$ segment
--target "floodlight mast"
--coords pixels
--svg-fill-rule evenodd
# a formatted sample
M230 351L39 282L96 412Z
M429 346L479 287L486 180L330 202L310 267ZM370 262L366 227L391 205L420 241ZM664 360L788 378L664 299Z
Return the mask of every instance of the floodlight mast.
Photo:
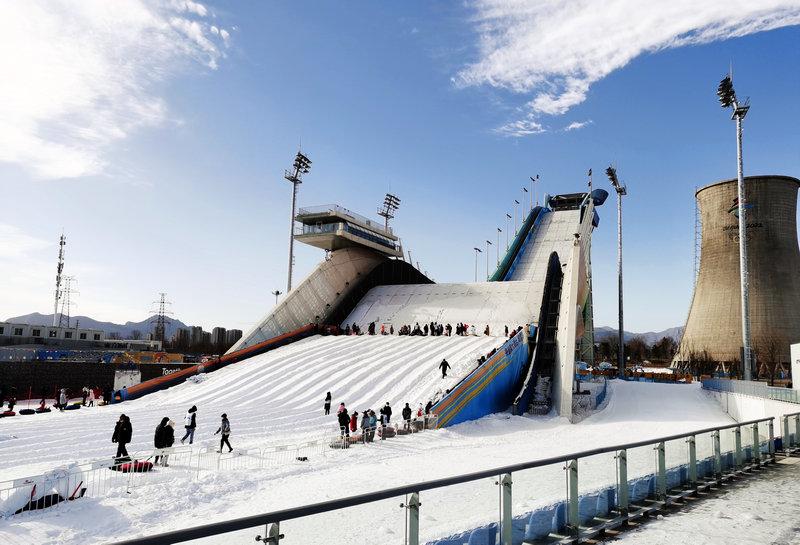
M623 254L622 235L622 197L627 194L626 186L620 183L617 177L616 170L613 166L609 166L606 170L606 174L613 187L617 194L618 222L618 258L617 262L618 274L618 341L619 345L618 352L618 375L621 379L625 377L625 359L623 307L623 265L622 258Z
M294 230L296 203L298 187L302 182L302 175L310 172L310 168L312 161L305 155L298 151L291 170L286 170L284 176L286 180L292 183L292 194L290 224L289 243L288 270L286 294L291 291L292 282L293 260L293 250Z
M747 205L743 174L742 131L742 123L750 107L748 99L742 104L737 100L730 73L719 84L717 92L722 108L732 108L732 118L736 123L737 145L737 179L740 277L742 321L743 352L742 363L744 380L752 380L752 352L749 309L749 275L747 259L747 232L746 211Z
M382 207L378 209L378 215L384 217L385 221L385 230L389 232L389 220L395 218L395 213L399 207L401 200L393 194L387 193L384 200Z
M474 247L475 255L475 268L474 281L477 282L478 261L478 254L483 252L480 248L476 247Z
M489 274L489 248L492 244L492 242L487 239L486 242L486 276L488 282Z

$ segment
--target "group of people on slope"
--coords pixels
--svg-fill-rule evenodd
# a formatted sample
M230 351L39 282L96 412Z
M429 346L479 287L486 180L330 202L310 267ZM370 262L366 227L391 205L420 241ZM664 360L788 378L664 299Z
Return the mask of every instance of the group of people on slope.
M126 446L131 442L133 431L130 419L127 415L121 414L116 424L112 437L112 443L117 443L117 450L115 458L119 461L130 461ZM168 417L164 417L155 429L154 440L154 449L163 449L172 447L175 441L175 422ZM189 438L189 445L193 444L194 435L197 427L197 406L192 406L184 417L185 434L180 441L182 445ZM228 446L228 453L233 451L229 438L232 430L226 413L222 413L221 418L221 423L214 435L221 434L220 445L217 452L222 452L223 446ZM167 466L167 455L156 455L155 463L161 462L163 466Z
M454 329L451 324L441 324L434 321L421 326L418 322L413 325L402 325L398 330L398 335L403 336L453 336ZM367 330L367 335L395 335L395 330L392 324L381 324L379 329L375 321L368 323ZM458 323L455 328L455 335L462 336L477 336L477 331L474 325L469 325L465 323ZM361 335L362 331L356 323L351 324L346 324L344 328L340 330L343 335ZM491 336L489 324L484 327L483 335ZM504 335L509 338L509 328L506 324L504 327Z
M383 430L391 424L392 408L388 401L379 411L379 416L371 409L367 409L362 412L360 422L358 410L349 414L344 402L341 402L337 411L337 419L342 437L346 437L360 429L365 442L370 442L374 440L374 435L379 425ZM425 407L420 403L417 410L413 411L408 402L401 412L404 428L410 431L412 418L422 419L429 414L433 405L432 401L428 401ZM325 415L330 415L330 407L331 395L329 391L325 398L324 411ZM385 439L385 434L381 432L381 438Z

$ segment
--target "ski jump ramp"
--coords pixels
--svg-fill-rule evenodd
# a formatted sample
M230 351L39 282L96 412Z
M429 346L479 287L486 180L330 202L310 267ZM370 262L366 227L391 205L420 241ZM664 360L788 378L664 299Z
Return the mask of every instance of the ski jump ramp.
M535 386L544 387L547 408L553 407L560 415L571 416L574 369L577 359L593 363L593 337L591 283L591 234L600 221L594 207L602 204L609 194L603 190L545 197L545 205L531 209L495 271L484 283L435 283L404 259L401 245L391 229L335 205L300 210L296 220L303 225L296 239L326 250L326 258L222 358L231 363L245 361L271 348L272 339L286 338L312 325L316 331L356 324L365 332L371 323L398 331L402 325L467 323L482 337L486 326L496 338L494 352L487 363L459 377L470 384L468 392L454 388L437 401L449 413L443 421L453 423L506 409L511 401L519 413L528 412ZM320 354L317 373L325 374L325 360ZM140 396L152 390L145 382L138 389ZM505 328L519 332L505 340Z

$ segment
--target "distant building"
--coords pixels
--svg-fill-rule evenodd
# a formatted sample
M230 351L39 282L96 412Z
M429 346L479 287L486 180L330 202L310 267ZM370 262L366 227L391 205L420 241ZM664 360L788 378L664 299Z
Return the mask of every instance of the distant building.
M16 346L20 345L58 347L63 348L103 348L145 350L161 350L163 344L157 341L143 340L116 339L114 334L106 336L103 330L45 326L0 322L0 346Z
M179 328L174 333L171 341L173 346L189 346L191 338L191 333L189 329L183 328Z
M226 345L230 346L237 342L241 338L243 334L242 330L235 329L227 330L226 337Z
M226 329L222 327L216 327L212 329L211 338L211 342L215 347L224 345L226 342Z
M190 332L190 345L198 345L203 343L204 337L204 332L201 326L192 326Z
M203 331L202 334L202 344L211 344L211 334L212 333Z

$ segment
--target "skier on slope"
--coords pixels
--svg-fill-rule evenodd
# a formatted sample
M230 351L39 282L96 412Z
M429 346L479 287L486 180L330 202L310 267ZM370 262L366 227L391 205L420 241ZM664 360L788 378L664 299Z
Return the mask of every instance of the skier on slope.
M189 445L193 444L193 437L197 426L196 419L197 406L192 406L187 412L184 418L184 426L186 430L185 434L181 440L182 445L188 437L189 439Z
M221 416L221 422L220 426L214 435L221 433L220 446L217 452L221 453L222 451L223 445L227 445L231 453L233 449L229 442L229 438L231 431L230 424L226 414L224 412Z
M443 359L441 363L437 366L441 369L442 373L442 377L443 379L447 377L447 370L451 368L450 364L448 363L446 359Z

